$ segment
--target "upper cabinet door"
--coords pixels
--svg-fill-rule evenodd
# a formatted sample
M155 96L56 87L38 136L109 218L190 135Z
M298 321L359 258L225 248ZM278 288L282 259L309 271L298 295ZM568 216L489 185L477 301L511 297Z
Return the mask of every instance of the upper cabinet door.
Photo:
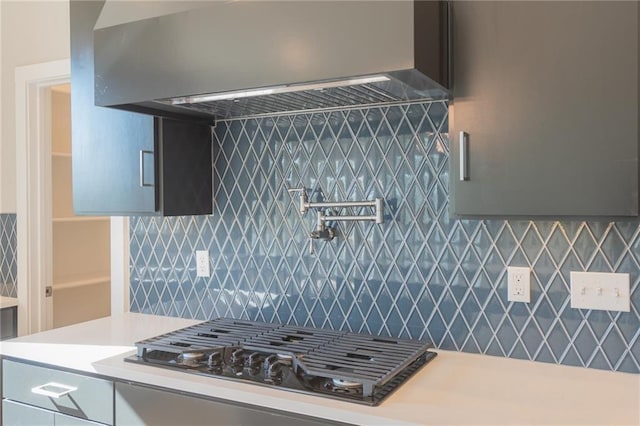
M453 6L453 100L450 112L451 160L451 214L466 216L638 216L638 122L639 118L638 49L638 2L476 2L454 1ZM469 134L465 168L469 180L460 180L461 167L460 131Z
M213 202L212 179L212 133L210 124L168 119L94 106L94 75L93 28L104 2L73 1L70 5L71 35L71 84L73 208L77 214L94 215L189 215L211 214Z
M157 211L156 183L154 152L154 117L94 106L93 26L101 9L101 2L72 2L70 7L71 35L71 101L72 135L73 200L75 212L79 214L148 214Z

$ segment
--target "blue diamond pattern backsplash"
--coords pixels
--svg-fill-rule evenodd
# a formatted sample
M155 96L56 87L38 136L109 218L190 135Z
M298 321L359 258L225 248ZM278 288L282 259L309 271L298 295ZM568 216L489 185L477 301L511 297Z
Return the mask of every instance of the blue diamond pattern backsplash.
M17 271L17 264L16 253L17 249L16 224L16 214L0 214L0 296L11 297L17 297L17 287L16 283Z
M449 143L446 102L426 103L218 122L216 132L214 213L209 216L167 218L139 217L131 219L131 311L201 319L224 317L277 322L431 340L438 348L635 373L640 371L640 272L640 230L637 222L524 221L518 220L455 220L448 216ZM331 242L313 241L315 253L310 255L308 233L315 228L315 214L300 215L296 196L287 192L289 188L308 187L312 200L353 201L384 197L385 224L367 222L339 223L337 238ZM627 272L632 280L632 305L630 313L570 309L569 271ZM506 265L532 267L532 300L527 304L506 301ZM212 269L211 278L196 278L195 250L209 249Z

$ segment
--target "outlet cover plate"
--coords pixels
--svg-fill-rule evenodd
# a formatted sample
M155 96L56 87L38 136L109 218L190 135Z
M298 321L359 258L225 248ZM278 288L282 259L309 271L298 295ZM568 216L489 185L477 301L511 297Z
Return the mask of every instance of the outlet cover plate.
M571 308L580 309L589 309L628 312L630 311L630 283L629 274L625 273L573 272L570 272L571 300Z
M531 290L530 289L530 278L531 272L529 267L507 267L508 283L508 301L530 303Z
M197 277L209 277L210 275L209 253L208 250L196 250L196 267Z

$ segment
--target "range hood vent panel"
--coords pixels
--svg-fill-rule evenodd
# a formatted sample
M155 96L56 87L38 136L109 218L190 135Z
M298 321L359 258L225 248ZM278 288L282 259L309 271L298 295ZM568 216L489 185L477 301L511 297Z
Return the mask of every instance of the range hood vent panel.
M167 116L184 115L201 118L233 118L275 113L355 106L423 99L442 99L448 96L448 36L448 10L446 2L378 1L299 1L293 2L238 1L234 2L213 2L205 7L94 29L95 69L95 99L97 105ZM206 94L222 94L257 89L264 95L231 97L195 103L183 100ZM328 83L330 87L323 89L293 90L273 93L270 88L305 86L318 82ZM380 81L334 87L336 81L349 81L370 76L384 76Z

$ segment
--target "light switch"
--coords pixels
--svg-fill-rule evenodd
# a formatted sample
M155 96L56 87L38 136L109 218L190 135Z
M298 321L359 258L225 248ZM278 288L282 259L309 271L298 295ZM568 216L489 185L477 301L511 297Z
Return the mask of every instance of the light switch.
M630 285L629 274L623 273L574 272L570 272L571 298L571 308L630 312Z

